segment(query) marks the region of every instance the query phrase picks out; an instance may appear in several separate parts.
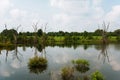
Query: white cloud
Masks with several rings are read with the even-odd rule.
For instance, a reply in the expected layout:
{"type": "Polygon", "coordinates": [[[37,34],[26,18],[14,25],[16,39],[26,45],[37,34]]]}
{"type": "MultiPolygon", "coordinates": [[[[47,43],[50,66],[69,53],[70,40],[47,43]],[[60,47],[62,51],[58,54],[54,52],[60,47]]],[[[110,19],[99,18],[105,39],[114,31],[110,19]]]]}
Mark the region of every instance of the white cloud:
{"type": "MultiPolygon", "coordinates": [[[[73,13],[79,14],[79,16],[89,13],[97,11],[96,12],[103,12],[103,10],[101,6],[101,4],[102,0],[92,0],[92,3],[91,0],[50,0],[51,2],[51,6],[57,8],[61,9],[62,12],[65,12],[70,14],[73,13]]],[[[98,13],[100,14],[102,13],[98,13]]]]}
{"type": "Polygon", "coordinates": [[[23,29],[23,31],[32,31],[32,24],[33,22],[37,22],[39,20],[41,23],[45,20],[42,19],[40,14],[38,13],[27,10],[21,9],[15,6],[13,1],[11,0],[0,0],[0,25],[2,26],[0,30],[1,32],[4,28],[4,24],[7,24],[8,26],[8,28],[13,28],[19,25],[20,23],[22,25],[23,29]]]}
{"type": "Polygon", "coordinates": [[[88,11],[89,7],[87,7],[91,4],[89,4],[89,0],[50,0],[51,2],[51,6],[54,7],[61,9],[62,11],[72,13],[70,12],[75,13],[79,13],[77,12],[81,13],[84,13],[88,11]]]}
{"type": "Polygon", "coordinates": [[[16,59],[10,64],[12,68],[17,69],[21,68],[21,66],[18,60],[16,59]]]}
{"type": "MultiPolygon", "coordinates": [[[[67,26],[66,25],[72,26],[76,26],[77,27],[72,27],[73,29],[71,30],[75,30],[74,29],[79,31],[82,28],[86,29],[87,30],[91,30],[91,29],[93,30],[91,26],[98,24],[103,21],[104,10],[103,9],[101,6],[102,0],[50,0],[51,2],[51,6],[55,8],[60,9],[60,12],[53,15],[53,19],[54,23],[58,23],[56,24],[61,25],[67,26]],[[89,24],[89,28],[88,26],[89,24]],[[82,27],[80,27],[81,25],[82,27]]],[[[71,27],[65,27],[69,30],[70,30],[71,27]]]]}
{"type": "Polygon", "coordinates": [[[119,20],[120,18],[120,5],[115,5],[117,6],[113,6],[111,11],[106,14],[106,20],[111,22],[115,22],[119,20]]]}
{"type": "Polygon", "coordinates": [[[10,73],[7,71],[3,71],[3,69],[0,73],[2,76],[6,77],[10,77],[10,73]]]}
{"type": "Polygon", "coordinates": [[[20,31],[33,31],[32,24],[33,23],[39,22],[38,21],[42,23],[45,22],[41,17],[40,19],[41,15],[39,13],[29,12],[31,11],[23,10],[18,8],[14,8],[9,11],[10,18],[9,18],[6,20],[8,25],[12,28],[18,26],[19,24],[23,25],[21,26],[22,30],[20,31]]]}
{"type": "Polygon", "coordinates": [[[100,6],[102,2],[102,0],[91,0],[93,1],[93,5],[96,6],[100,6]]]}
{"type": "MultiPolygon", "coordinates": [[[[13,0],[0,0],[0,23],[1,25],[6,24],[11,25],[18,24],[16,25],[22,24],[20,25],[25,26],[24,30],[28,30],[32,31],[31,26],[33,22],[35,22],[39,21],[41,23],[46,23],[46,22],[50,23],[50,26],[54,26],[53,31],[58,30],[76,31],[85,30],[89,31],[93,31],[98,28],[97,26],[98,24],[102,24],[103,21],[111,21],[118,22],[120,19],[120,5],[114,6],[113,6],[111,11],[107,13],[105,13],[105,12],[102,5],[103,0],[50,0],[50,5],[52,6],[48,8],[51,9],[51,7],[53,11],[49,14],[47,14],[48,18],[46,18],[46,14],[42,14],[39,10],[35,12],[30,11],[28,7],[28,11],[23,5],[23,8],[21,8],[15,5],[13,0]],[[61,27],[56,27],[59,26],[61,27]],[[15,6],[12,6],[13,5],[15,6]]],[[[1,30],[3,30],[2,27],[1,30]]]]}
{"type": "MultiPolygon", "coordinates": [[[[0,0],[0,25],[6,24],[6,19],[7,21],[6,17],[8,10],[11,8],[12,4],[10,1],[11,0],[0,0]]],[[[1,27],[0,32],[3,28],[5,27],[1,27]]]]}
{"type": "Polygon", "coordinates": [[[4,16],[5,13],[11,5],[10,0],[0,0],[0,17],[4,16]]]}
{"type": "Polygon", "coordinates": [[[22,10],[16,9],[12,9],[10,12],[11,17],[14,19],[24,18],[27,14],[27,12],[22,10]]]}
{"type": "Polygon", "coordinates": [[[53,16],[53,20],[57,22],[58,23],[65,24],[63,23],[68,23],[70,21],[70,17],[66,14],[62,13],[61,14],[57,14],[53,16]]]}
{"type": "Polygon", "coordinates": [[[116,61],[111,61],[110,64],[112,66],[113,70],[118,71],[120,71],[120,63],[116,61]]]}

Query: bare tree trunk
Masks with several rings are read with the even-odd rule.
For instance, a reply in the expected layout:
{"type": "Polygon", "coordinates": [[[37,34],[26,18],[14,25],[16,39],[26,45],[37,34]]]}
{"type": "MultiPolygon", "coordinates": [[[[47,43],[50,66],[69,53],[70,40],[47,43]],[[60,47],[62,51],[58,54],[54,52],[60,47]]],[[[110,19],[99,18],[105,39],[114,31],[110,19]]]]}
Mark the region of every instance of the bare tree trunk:
{"type": "Polygon", "coordinates": [[[108,37],[107,32],[110,25],[110,24],[109,22],[107,26],[104,21],[102,25],[103,27],[102,38],[102,42],[103,44],[107,44],[108,42],[108,37]]]}
{"type": "Polygon", "coordinates": [[[15,42],[14,44],[17,44],[17,37],[18,33],[17,35],[18,31],[18,29],[22,26],[20,25],[16,27],[18,28],[14,29],[17,31],[17,33],[14,33],[13,31],[13,35],[15,42]]]}
{"type": "Polygon", "coordinates": [[[36,24],[35,22],[32,26],[34,30],[34,46],[37,42],[38,43],[37,37],[38,25],[38,21],[36,24]]]}

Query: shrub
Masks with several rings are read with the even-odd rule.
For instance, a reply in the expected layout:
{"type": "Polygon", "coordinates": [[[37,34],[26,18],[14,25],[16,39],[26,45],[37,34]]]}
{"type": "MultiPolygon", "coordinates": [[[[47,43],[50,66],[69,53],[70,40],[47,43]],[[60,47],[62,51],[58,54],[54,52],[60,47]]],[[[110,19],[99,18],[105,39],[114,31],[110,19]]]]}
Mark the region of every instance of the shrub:
{"type": "Polygon", "coordinates": [[[74,69],[69,67],[64,67],[61,71],[62,79],[65,80],[71,80],[73,76],[74,69]]]}
{"type": "Polygon", "coordinates": [[[83,59],[76,59],[78,60],[74,60],[72,61],[77,71],[82,72],[80,73],[84,73],[89,70],[89,62],[87,60],[83,59]]]}
{"type": "Polygon", "coordinates": [[[41,57],[36,56],[32,58],[31,58],[28,63],[28,66],[30,70],[30,72],[37,73],[37,74],[43,72],[47,67],[47,60],[46,59],[41,57]]]}
{"type": "Polygon", "coordinates": [[[89,66],[89,62],[87,60],[83,59],[79,59],[71,61],[74,62],[72,63],[78,65],[89,66]]]}
{"type": "Polygon", "coordinates": [[[105,80],[103,75],[98,71],[95,71],[95,72],[91,74],[91,80],[105,80]]]}
{"type": "Polygon", "coordinates": [[[117,36],[116,39],[118,41],[120,41],[120,36],[117,36]]]}

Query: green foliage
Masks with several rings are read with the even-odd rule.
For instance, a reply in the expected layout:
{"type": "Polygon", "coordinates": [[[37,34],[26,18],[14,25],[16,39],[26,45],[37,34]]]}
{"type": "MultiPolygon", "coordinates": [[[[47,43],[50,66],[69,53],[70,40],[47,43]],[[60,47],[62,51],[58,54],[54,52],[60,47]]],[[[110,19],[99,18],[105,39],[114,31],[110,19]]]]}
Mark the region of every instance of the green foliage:
{"type": "Polygon", "coordinates": [[[28,64],[30,65],[28,66],[34,67],[43,66],[47,65],[47,60],[46,59],[41,57],[36,56],[33,58],[31,58],[28,64]]]}
{"type": "Polygon", "coordinates": [[[97,29],[96,31],[95,29],[94,35],[97,36],[102,36],[103,30],[101,29],[97,29]]]}
{"type": "Polygon", "coordinates": [[[120,36],[117,36],[116,39],[118,41],[120,41],[120,36]]]}
{"type": "Polygon", "coordinates": [[[84,31],[83,34],[84,38],[85,38],[89,35],[87,31],[84,31]]]}
{"type": "Polygon", "coordinates": [[[70,35],[65,35],[64,41],[65,43],[70,42],[71,42],[72,38],[70,35]]]}
{"type": "Polygon", "coordinates": [[[71,61],[73,62],[73,64],[81,65],[88,66],[89,66],[89,62],[87,60],[83,59],[79,59],[71,61]]]}
{"type": "Polygon", "coordinates": [[[84,73],[88,71],[89,69],[89,62],[87,60],[83,59],[76,59],[78,60],[74,60],[72,61],[77,71],[82,72],[80,73],[84,73]]]}
{"type": "Polygon", "coordinates": [[[43,34],[43,33],[42,29],[39,29],[37,33],[37,34],[40,38],[43,34]]]}
{"type": "Polygon", "coordinates": [[[103,75],[98,71],[95,71],[95,72],[91,74],[91,80],[105,80],[103,75]]]}
{"type": "Polygon", "coordinates": [[[73,76],[74,69],[69,67],[64,67],[61,71],[62,79],[65,80],[70,80],[74,77],[73,76]]]}
{"type": "Polygon", "coordinates": [[[66,67],[62,68],[61,73],[62,79],[65,80],[105,80],[103,75],[98,71],[96,71],[89,75],[81,75],[77,74],[77,76],[73,74],[75,74],[75,69],[80,72],[83,73],[84,73],[89,70],[89,65],[90,65],[88,61],[84,59],[78,59],[76,60],[72,60],[72,62],[74,65],[74,67],[66,67]]]}
{"type": "Polygon", "coordinates": [[[116,36],[120,36],[120,29],[118,29],[114,31],[114,35],[116,36]]]}
{"type": "Polygon", "coordinates": [[[36,56],[34,57],[30,59],[29,58],[28,66],[30,70],[30,72],[36,73],[37,74],[43,72],[47,67],[47,60],[46,59],[41,57],[36,56]]]}
{"type": "Polygon", "coordinates": [[[12,29],[8,30],[6,29],[2,31],[1,34],[2,35],[4,40],[7,41],[7,40],[14,41],[14,35],[17,35],[18,34],[16,30],[12,29]]]}
{"type": "Polygon", "coordinates": [[[35,46],[39,52],[43,52],[41,51],[46,47],[43,47],[43,46],[39,44],[35,46]]]}
{"type": "Polygon", "coordinates": [[[91,35],[87,37],[88,40],[92,40],[93,39],[93,35],[92,37],[91,35]]]}
{"type": "MultiPolygon", "coordinates": [[[[50,43],[51,44],[57,44],[59,41],[59,45],[61,42],[61,44],[65,43],[63,44],[100,44],[101,40],[104,39],[102,36],[103,31],[102,29],[98,29],[93,32],[86,32],[88,31],[80,32],[65,32],[61,31],[57,32],[51,32],[45,33],[41,30],[43,29],[39,29],[38,31],[34,32],[19,32],[19,35],[16,30],[12,29],[6,29],[2,31],[0,35],[0,41],[1,43],[5,43],[8,42],[13,44],[16,40],[17,42],[15,43],[20,44],[32,44],[37,43],[37,44],[39,43],[44,44],[46,45],[50,43]],[[17,41],[16,39],[17,37],[17,41]]],[[[113,32],[104,32],[108,34],[104,36],[107,38],[105,38],[110,39],[107,41],[111,42],[115,42],[120,41],[120,29],[118,29],[113,32]],[[106,37],[108,37],[109,34],[109,38],[106,37]]]]}

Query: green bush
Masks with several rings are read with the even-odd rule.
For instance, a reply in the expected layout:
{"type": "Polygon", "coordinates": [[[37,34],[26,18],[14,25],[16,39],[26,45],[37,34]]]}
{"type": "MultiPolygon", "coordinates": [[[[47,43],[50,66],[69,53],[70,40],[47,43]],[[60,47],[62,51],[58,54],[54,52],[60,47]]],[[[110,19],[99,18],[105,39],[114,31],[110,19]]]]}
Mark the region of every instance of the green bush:
{"type": "Polygon", "coordinates": [[[64,67],[61,71],[62,79],[65,80],[70,80],[74,77],[73,76],[74,69],[69,67],[64,67]]]}
{"type": "Polygon", "coordinates": [[[98,71],[95,71],[95,72],[91,74],[91,80],[105,80],[103,75],[98,71]]]}
{"type": "Polygon", "coordinates": [[[47,65],[47,60],[46,59],[41,57],[36,56],[34,57],[30,59],[29,58],[28,66],[30,70],[30,72],[37,73],[37,74],[43,72],[45,69],[46,71],[47,65]]]}
{"type": "Polygon", "coordinates": [[[77,71],[82,72],[80,73],[84,73],[88,71],[89,69],[89,62],[87,60],[83,59],[76,59],[78,60],[74,60],[72,61],[77,71]]]}
{"type": "Polygon", "coordinates": [[[117,36],[116,39],[118,41],[120,41],[120,36],[117,36]]]}
{"type": "Polygon", "coordinates": [[[87,60],[83,59],[79,59],[71,61],[74,63],[72,64],[80,65],[89,66],[89,62],[87,60]]]}

